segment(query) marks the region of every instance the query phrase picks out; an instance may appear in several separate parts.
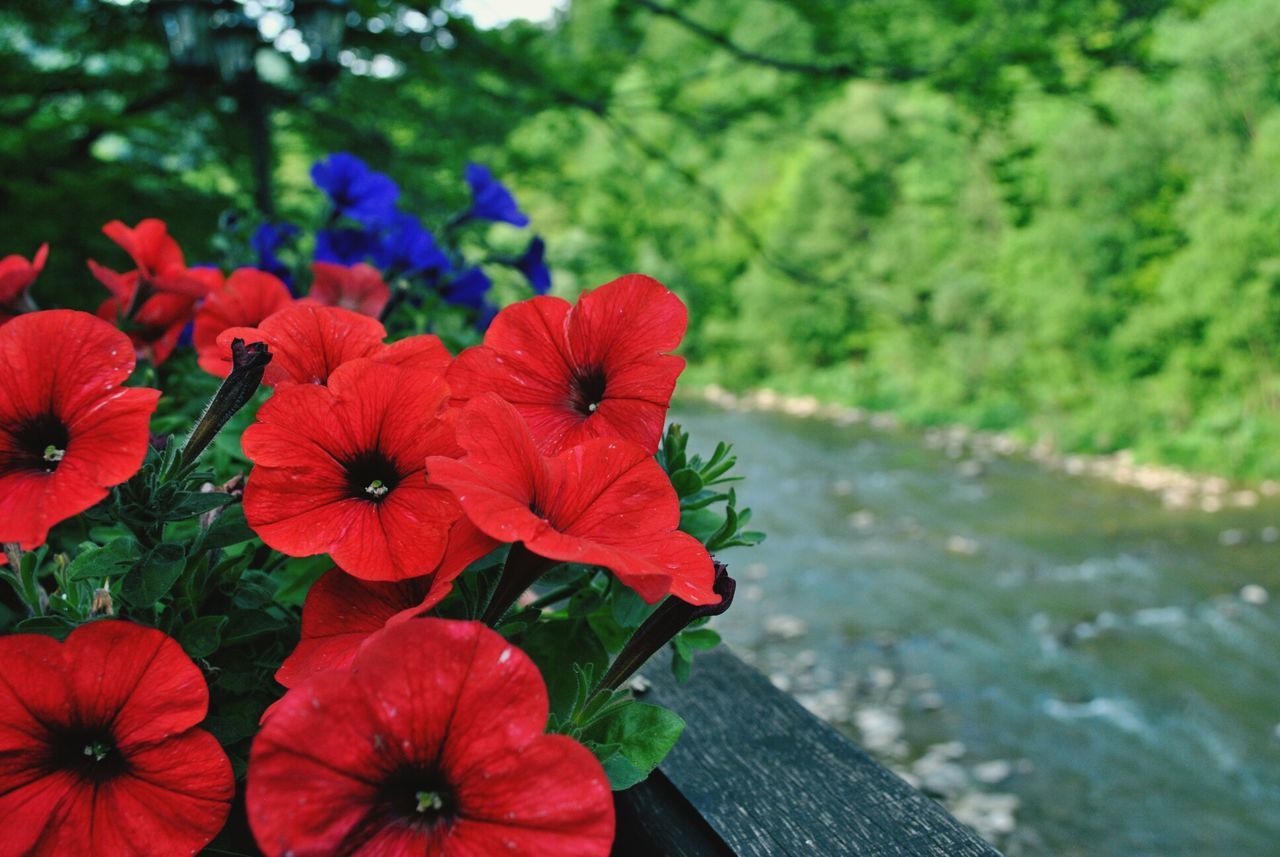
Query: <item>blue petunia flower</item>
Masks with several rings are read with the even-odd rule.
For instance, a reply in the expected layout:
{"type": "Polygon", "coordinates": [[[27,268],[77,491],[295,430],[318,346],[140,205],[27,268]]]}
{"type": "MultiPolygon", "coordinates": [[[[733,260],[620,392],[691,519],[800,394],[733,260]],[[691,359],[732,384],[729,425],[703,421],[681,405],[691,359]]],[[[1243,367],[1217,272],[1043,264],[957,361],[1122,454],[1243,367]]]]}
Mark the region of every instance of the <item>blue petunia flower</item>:
{"type": "Polygon", "coordinates": [[[518,227],[528,226],[529,219],[519,208],[513,195],[503,184],[495,179],[487,168],[479,164],[469,163],[465,170],[465,177],[471,189],[473,200],[472,205],[466,215],[471,218],[510,223],[518,227]]]}
{"type": "Polygon", "coordinates": [[[376,249],[376,236],[362,230],[344,228],[331,230],[321,230],[316,233],[316,241],[314,257],[315,261],[325,262],[349,266],[365,261],[376,249]]]}
{"type": "Polygon", "coordinates": [[[432,233],[423,226],[416,216],[409,214],[398,214],[374,251],[375,264],[385,272],[394,272],[409,276],[422,274],[433,280],[451,268],[449,257],[438,245],[432,233]]]}
{"type": "Polygon", "coordinates": [[[383,222],[394,215],[394,207],[401,191],[390,177],[372,170],[360,159],[348,153],[336,152],[313,165],[310,175],[317,186],[326,192],[338,212],[363,223],[371,225],[383,222]]]}
{"type": "Polygon", "coordinates": [[[539,236],[535,236],[523,254],[514,263],[514,267],[524,274],[535,294],[544,295],[551,289],[551,271],[545,262],[545,241],[539,236]]]}
{"type": "Polygon", "coordinates": [[[481,268],[476,267],[463,272],[440,288],[441,295],[447,302],[483,311],[488,304],[486,297],[493,283],[481,268]]]}
{"type": "Polygon", "coordinates": [[[288,241],[300,233],[299,227],[289,223],[264,223],[256,228],[250,239],[251,247],[257,258],[257,268],[275,275],[291,287],[292,271],[277,255],[277,251],[288,241]]]}

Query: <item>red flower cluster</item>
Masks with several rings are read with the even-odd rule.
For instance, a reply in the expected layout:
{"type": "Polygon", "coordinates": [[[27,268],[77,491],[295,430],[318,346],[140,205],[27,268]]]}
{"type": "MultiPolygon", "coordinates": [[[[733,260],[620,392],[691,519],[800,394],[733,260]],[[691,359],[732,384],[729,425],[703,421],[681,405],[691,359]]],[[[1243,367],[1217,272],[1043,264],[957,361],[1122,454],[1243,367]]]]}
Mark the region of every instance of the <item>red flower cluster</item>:
{"type": "Polygon", "coordinates": [[[569,737],[543,734],[548,715],[547,691],[537,668],[523,653],[480,623],[424,619],[409,621],[376,634],[362,646],[349,667],[319,674],[289,692],[269,713],[252,747],[247,793],[249,819],[257,841],[267,855],[478,855],[519,854],[531,857],[603,857],[610,852],[615,826],[608,779],[592,753],[569,737]]]}
{"type": "Polygon", "coordinates": [[[679,531],[679,502],[668,480],[652,456],[681,359],[661,353],[677,345],[685,323],[683,304],[650,278],[632,275],[587,294],[575,308],[557,299],[535,299],[499,313],[489,340],[512,348],[510,358],[489,344],[465,351],[452,365],[436,339],[422,336],[384,347],[381,324],[341,310],[297,305],[264,320],[257,332],[233,327],[219,336],[265,339],[276,355],[267,377],[278,388],[242,441],[255,466],[245,493],[247,521],[269,545],[292,556],[328,552],[345,572],[367,580],[409,580],[437,568],[449,542],[449,530],[463,514],[485,537],[515,544],[544,560],[606,565],[651,603],[670,593],[696,605],[714,602],[712,561],[700,542],[679,531]],[[599,407],[571,417],[576,378],[593,365],[603,374],[599,407]],[[559,391],[560,412],[551,415],[511,390],[559,391]],[[644,446],[626,439],[640,430],[644,446]],[[548,459],[539,448],[560,450],[548,459]],[[560,339],[551,335],[559,318],[560,339]]]}
{"type": "Polygon", "coordinates": [[[196,853],[218,833],[227,817],[234,788],[231,765],[215,738],[196,727],[205,717],[209,695],[201,672],[174,641],[159,631],[111,619],[80,626],[61,644],[45,636],[22,634],[0,637],[0,818],[4,819],[0,857],[27,855],[85,855],[107,857],[129,854],[157,857],[196,853]]]}
{"type": "Polygon", "coordinates": [[[158,366],[168,359],[196,308],[198,301],[210,291],[222,286],[223,276],[218,270],[205,268],[187,269],[180,247],[168,233],[164,221],[147,218],[132,230],[116,220],[103,227],[103,232],[123,248],[135,263],[135,269],[120,274],[91,260],[88,264],[92,273],[113,295],[98,307],[97,316],[119,325],[129,336],[139,354],[158,366]]]}
{"type": "Polygon", "coordinates": [[[17,542],[26,550],[44,543],[51,526],[88,508],[106,496],[108,488],[128,480],[140,467],[147,448],[149,420],[160,394],[156,389],[122,387],[136,364],[130,341],[120,331],[88,314],[63,309],[22,314],[0,328],[0,542],[17,542]]]}
{"type": "Polygon", "coordinates": [[[275,677],[283,686],[292,687],[307,677],[330,669],[347,667],[363,641],[384,627],[425,615],[448,595],[456,578],[470,563],[490,552],[497,544],[461,517],[450,531],[445,555],[436,570],[426,575],[390,582],[360,580],[336,568],[326,573],[308,591],[303,611],[301,640],[293,652],[284,662],[275,677]]]}
{"type": "MultiPolygon", "coordinates": [[[[505,542],[513,546],[484,618],[493,620],[543,571],[559,561],[606,567],[649,603],[671,595],[692,605],[719,604],[712,560],[699,540],[680,531],[680,499],[654,457],[682,359],[672,355],[687,325],[679,298],[650,278],[632,274],[589,292],[576,305],[542,296],[499,312],[483,343],[453,359],[435,336],[415,336],[390,345],[378,319],[392,293],[374,267],[315,264],[312,293],[296,301],[277,277],[248,267],[230,274],[190,267],[162,221],[145,219],[133,229],[114,221],[103,229],[134,261],[125,273],[88,263],[112,295],[93,316],[71,311],[32,312],[25,294],[47,257],[0,259],[0,323],[11,306],[26,312],[0,327],[0,541],[31,549],[45,542],[52,526],[89,508],[141,467],[159,390],[123,387],[140,353],[158,364],[168,357],[191,320],[200,367],[217,376],[230,374],[232,342],[261,343],[222,388],[194,434],[207,443],[233,410],[250,398],[260,378],[275,390],[241,440],[254,466],[243,492],[244,517],[264,543],[290,556],[329,554],[337,566],[311,587],[303,612],[301,641],[276,674],[291,690],[269,711],[252,749],[247,799],[252,831],[267,854],[606,855],[615,826],[607,777],[590,750],[564,736],[546,735],[548,692],[533,661],[482,624],[429,618],[467,566],[505,542]]],[[[193,854],[213,839],[227,816],[234,785],[227,756],[200,724],[209,703],[203,676],[174,640],[157,631],[117,620],[80,625],[63,644],[26,634],[0,640],[0,854],[193,854]]]]}

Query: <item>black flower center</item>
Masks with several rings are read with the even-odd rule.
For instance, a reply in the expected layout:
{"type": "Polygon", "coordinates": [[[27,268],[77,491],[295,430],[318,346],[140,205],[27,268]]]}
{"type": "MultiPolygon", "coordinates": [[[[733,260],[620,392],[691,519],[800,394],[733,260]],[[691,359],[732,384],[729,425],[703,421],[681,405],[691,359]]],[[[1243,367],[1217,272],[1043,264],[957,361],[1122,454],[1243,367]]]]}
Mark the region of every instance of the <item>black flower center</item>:
{"type": "Polygon", "coordinates": [[[379,795],[379,804],[383,811],[402,824],[423,830],[452,822],[459,815],[456,796],[451,785],[441,773],[435,770],[408,767],[396,771],[383,782],[379,795]]]}
{"type": "Polygon", "coordinates": [[[570,397],[570,404],[572,408],[585,416],[589,416],[595,412],[605,397],[607,382],[603,369],[591,368],[578,371],[572,381],[570,397]]]}
{"type": "Polygon", "coordinates": [[[48,473],[55,471],[66,454],[69,442],[69,433],[63,422],[51,412],[24,421],[11,430],[13,441],[12,450],[7,457],[0,458],[0,472],[8,470],[38,470],[48,473]]]}
{"type": "Polygon", "coordinates": [[[67,771],[78,777],[97,782],[109,780],[121,774],[126,770],[127,764],[108,730],[94,728],[73,727],[54,731],[50,764],[53,769],[67,771]]]}
{"type": "Polygon", "coordinates": [[[349,496],[376,503],[380,502],[396,487],[402,477],[395,465],[388,456],[378,450],[371,450],[358,455],[345,464],[349,496]]]}

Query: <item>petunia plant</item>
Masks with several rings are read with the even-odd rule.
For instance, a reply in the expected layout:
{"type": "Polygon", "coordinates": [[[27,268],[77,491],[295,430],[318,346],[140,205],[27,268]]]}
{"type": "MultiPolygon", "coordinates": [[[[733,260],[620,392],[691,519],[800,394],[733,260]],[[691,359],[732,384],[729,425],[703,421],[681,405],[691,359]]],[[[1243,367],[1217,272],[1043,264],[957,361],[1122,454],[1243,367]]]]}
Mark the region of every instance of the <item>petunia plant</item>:
{"type": "MultiPolygon", "coordinates": [[[[719,641],[707,621],[731,606],[735,587],[722,551],[759,541],[732,489],[734,457],[723,442],[702,458],[666,414],[684,360],[675,355],[688,321],[684,303],[654,278],[629,274],[570,300],[549,296],[540,238],[518,257],[489,259],[526,275],[535,294],[499,309],[465,243],[438,240],[401,205],[400,188],[350,155],[334,154],[315,167],[329,214],[314,235],[291,225],[259,224],[248,243],[257,264],[193,265],[159,219],[104,227],[128,264],[89,262],[89,276],[107,290],[97,313],[39,308],[39,274],[48,250],[0,260],[0,621],[0,855],[17,854],[335,854],[449,854],[608,855],[615,831],[611,792],[641,783],[677,741],[684,725],[675,713],[636,698],[633,675],[664,650],[678,679],[688,678],[694,653],[719,641]],[[290,258],[310,238],[309,278],[290,258]]],[[[456,235],[483,221],[514,230],[529,222],[509,191],[483,166],[466,169],[472,204],[444,219],[441,235],[456,235]]],[[[214,242],[227,252],[239,241],[233,229],[214,242]]]]}

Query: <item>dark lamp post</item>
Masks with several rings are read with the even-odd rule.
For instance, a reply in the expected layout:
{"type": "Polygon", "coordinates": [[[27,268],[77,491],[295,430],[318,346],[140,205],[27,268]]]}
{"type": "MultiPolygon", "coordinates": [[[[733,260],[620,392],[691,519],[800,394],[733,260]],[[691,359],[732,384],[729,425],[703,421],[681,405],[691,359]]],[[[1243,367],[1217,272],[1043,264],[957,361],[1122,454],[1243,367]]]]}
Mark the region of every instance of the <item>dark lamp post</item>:
{"type": "Polygon", "coordinates": [[[348,10],[345,0],[295,0],[293,16],[310,52],[309,67],[314,75],[322,79],[330,79],[337,74],[339,66],[339,53],[342,46],[348,10]]]}
{"type": "MultiPolygon", "coordinates": [[[[261,36],[258,19],[249,15],[246,5],[236,0],[154,0],[150,4],[160,24],[174,70],[205,85],[217,80],[236,98],[249,127],[255,182],[255,200],[261,213],[272,217],[271,166],[272,162],[267,85],[258,76],[256,61],[258,50],[270,47],[261,36]]],[[[348,8],[346,0],[293,0],[292,4],[282,4],[307,48],[304,56],[297,57],[307,74],[324,83],[337,76],[348,8]]]]}

